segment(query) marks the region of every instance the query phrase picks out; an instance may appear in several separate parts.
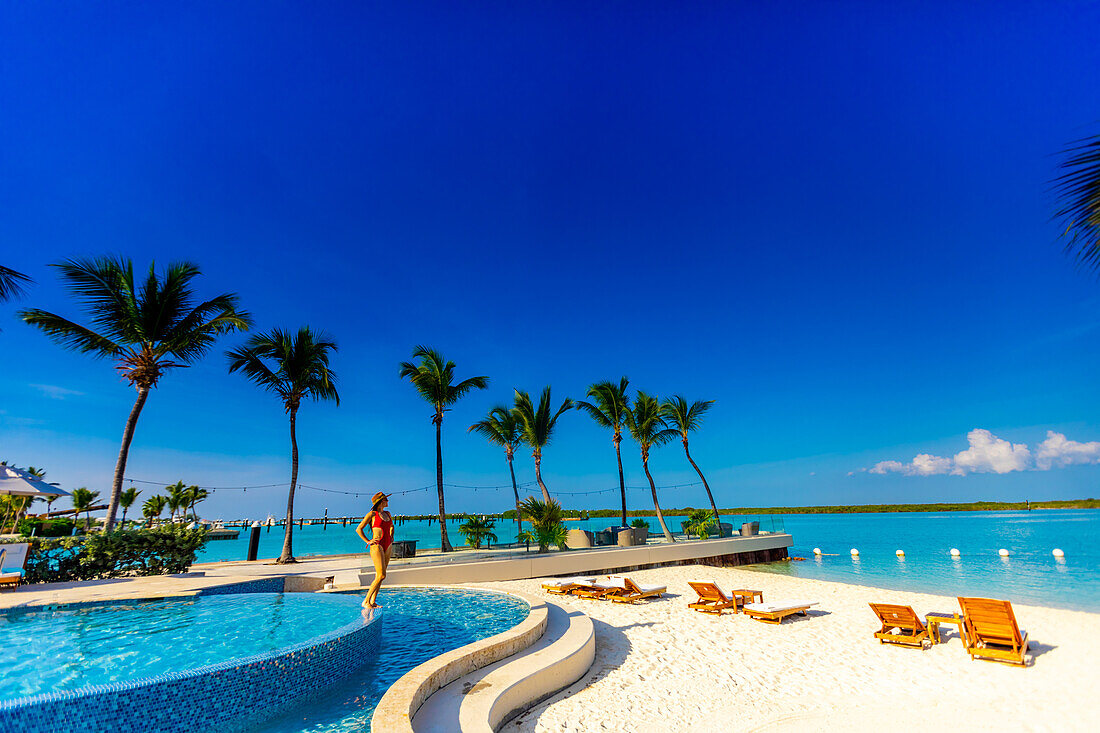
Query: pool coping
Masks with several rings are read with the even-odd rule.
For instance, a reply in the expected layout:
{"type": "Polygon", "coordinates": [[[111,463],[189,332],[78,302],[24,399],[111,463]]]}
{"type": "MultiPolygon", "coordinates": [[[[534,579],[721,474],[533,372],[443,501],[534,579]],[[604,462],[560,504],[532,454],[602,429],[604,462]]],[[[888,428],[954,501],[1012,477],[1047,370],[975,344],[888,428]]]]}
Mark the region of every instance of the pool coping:
{"type": "MultiPolygon", "coordinates": [[[[44,693],[32,696],[0,701],[0,712],[14,712],[42,704],[77,701],[88,697],[133,690],[210,675],[261,662],[277,659],[337,640],[367,628],[378,620],[372,612],[327,633],[269,651],[206,665],[178,672],[173,672],[121,682],[87,686],[78,689],[44,693]]],[[[84,601],[44,606],[22,607],[0,610],[0,615],[14,615],[92,606],[125,605],[168,600],[186,600],[207,597],[198,592],[154,598],[84,601]]]]}
{"type": "Polygon", "coordinates": [[[527,602],[531,610],[525,619],[511,628],[493,636],[463,646],[432,658],[409,671],[390,686],[379,701],[373,713],[370,730],[374,733],[413,733],[412,720],[417,711],[433,693],[467,674],[509,657],[531,646],[545,633],[549,617],[549,605],[545,599],[521,592],[469,586],[447,586],[410,584],[386,586],[390,588],[422,588],[463,589],[511,596],[527,602]]]}

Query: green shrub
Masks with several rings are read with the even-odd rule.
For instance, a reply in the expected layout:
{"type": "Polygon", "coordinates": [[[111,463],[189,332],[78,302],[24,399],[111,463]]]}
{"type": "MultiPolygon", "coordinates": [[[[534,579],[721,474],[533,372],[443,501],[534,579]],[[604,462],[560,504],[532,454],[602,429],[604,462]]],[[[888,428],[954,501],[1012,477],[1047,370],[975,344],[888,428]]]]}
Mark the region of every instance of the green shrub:
{"type": "Polygon", "coordinates": [[[40,537],[71,537],[75,524],[74,520],[68,518],[42,519],[38,517],[21,518],[17,524],[17,531],[20,535],[27,536],[34,535],[40,537]]]}
{"type": "Polygon", "coordinates": [[[647,521],[643,519],[636,519],[631,522],[630,526],[636,528],[648,528],[649,526],[647,521]]]}
{"type": "Polygon", "coordinates": [[[22,538],[7,542],[28,542],[30,546],[25,566],[24,583],[56,582],[167,574],[185,572],[195,561],[198,552],[207,542],[208,530],[200,528],[190,529],[176,524],[148,530],[118,530],[108,533],[95,533],[72,537],[53,538],[45,537],[22,538]]]}

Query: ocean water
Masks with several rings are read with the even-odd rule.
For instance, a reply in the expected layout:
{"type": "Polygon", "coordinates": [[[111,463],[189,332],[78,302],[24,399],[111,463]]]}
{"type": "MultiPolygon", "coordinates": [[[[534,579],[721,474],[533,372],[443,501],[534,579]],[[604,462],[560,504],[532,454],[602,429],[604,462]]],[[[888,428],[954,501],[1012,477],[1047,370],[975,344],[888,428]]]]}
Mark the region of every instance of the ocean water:
{"type": "MultiPolygon", "coordinates": [[[[906,590],[953,595],[979,595],[1029,603],[1100,612],[1100,510],[1034,510],[1036,511],[722,516],[738,528],[743,521],[759,520],[763,531],[786,531],[793,535],[792,556],[804,557],[806,561],[752,566],[765,572],[782,572],[798,576],[906,590]],[[1057,547],[1065,552],[1065,560],[1058,560],[1050,554],[1057,547]],[[960,549],[960,560],[951,560],[950,548],[960,549]],[[1008,559],[1000,558],[997,553],[1002,547],[1011,553],[1008,559]],[[848,554],[853,547],[861,552],[857,561],[848,554]],[[815,558],[812,548],[818,547],[827,555],[815,558]],[[899,548],[906,552],[904,561],[894,555],[899,548]]],[[[298,556],[365,552],[350,523],[347,527],[314,525],[295,530],[294,549],[298,556]]],[[[247,529],[238,540],[209,542],[199,561],[244,560],[247,550],[247,529]]],[[[396,527],[397,539],[417,539],[421,548],[439,547],[438,524],[407,522],[396,527]]],[[[260,558],[278,556],[282,542],[282,528],[261,528],[260,558]]],[[[606,518],[567,523],[571,527],[598,530],[617,522],[606,518]]],[[[515,522],[497,522],[497,533],[502,541],[513,539],[515,522]]],[[[448,523],[452,544],[462,544],[457,521],[448,523]]],[[[682,517],[665,517],[672,531],[679,532],[682,517]]],[[[652,534],[660,534],[654,517],[647,518],[652,534]]]]}
{"type": "Polygon", "coordinates": [[[1100,510],[1036,510],[1032,511],[797,515],[786,515],[784,524],[795,540],[790,555],[807,558],[803,561],[755,565],[755,570],[893,589],[943,594],[1001,598],[1015,602],[1100,612],[1100,510]],[[1064,559],[1055,558],[1051,552],[1057,548],[1065,553],[1064,559]],[[952,547],[961,551],[958,560],[950,556],[952,547]],[[1009,550],[1009,558],[998,557],[999,549],[1009,550]],[[826,555],[816,558],[812,551],[816,546],[826,555]],[[859,549],[858,559],[849,555],[852,548],[859,549]],[[905,552],[904,560],[894,554],[899,548],[905,552]]]}

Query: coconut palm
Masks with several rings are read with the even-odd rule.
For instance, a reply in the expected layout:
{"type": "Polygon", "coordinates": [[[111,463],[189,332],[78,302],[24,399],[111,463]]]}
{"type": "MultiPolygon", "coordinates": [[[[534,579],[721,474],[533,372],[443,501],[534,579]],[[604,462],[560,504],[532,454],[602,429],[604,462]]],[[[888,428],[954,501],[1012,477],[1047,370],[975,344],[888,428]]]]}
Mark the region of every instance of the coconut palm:
{"type": "Polygon", "coordinates": [[[677,435],[677,431],[669,428],[662,417],[658,398],[638,390],[632,410],[626,415],[626,424],[632,437],[640,446],[643,468],[651,488],[652,497],[658,521],[667,541],[672,542],[674,539],[665,522],[658,500],[655,483],[649,470],[648,464],[651,448],[667,443],[677,435]]]}
{"type": "Polygon", "coordinates": [[[547,552],[551,544],[557,544],[561,550],[565,548],[565,539],[567,531],[563,522],[564,513],[560,504],[553,499],[545,500],[540,500],[532,496],[521,502],[521,513],[531,521],[534,538],[539,544],[539,553],[547,552]]]}
{"type": "Polygon", "coordinates": [[[515,406],[512,410],[520,422],[523,442],[531,447],[535,465],[536,480],[541,490],[544,502],[550,502],[551,498],[541,476],[542,453],[545,446],[549,444],[557,421],[562,414],[572,408],[574,403],[570,398],[565,398],[558,410],[552,414],[551,386],[547,385],[542,391],[537,408],[533,404],[529,394],[520,390],[515,390],[515,406]]]}
{"type": "Polygon", "coordinates": [[[488,388],[488,376],[474,376],[454,384],[455,362],[446,360],[439,351],[419,344],[413,351],[412,358],[420,363],[402,362],[400,366],[400,378],[409,380],[422,398],[434,408],[432,421],[436,429],[436,469],[439,517],[442,552],[449,552],[453,549],[449,541],[446,526],[443,481],[443,465],[441,441],[441,428],[444,414],[454,404],[471,390],[488,388]]]}
{"type": "Polygon", "coordinates": [[[612,429],[617,462],[621,496],[621,526],[627,526],[626,492],[620,447],[626,416],[631,411],[630,400],[626,392],[629,382],[627,377],[623,376],[618,384],[608,381],[597,383],[590,386],[586,395],[594,402],[578,401],[576,407],[590,416],[599,426],[612,429]]]}
{"type": "Polygon", "coordinates": [[[703,417],[713,404],[715,400],[695,401],[689,405],[684,396],[676,395],[665,400],[662,406],[662,414],[667,423],[680,434],[686,457],[689,461],[699,476],[704,486],[713,511],[716,527],[720,527],[721,521],[710,487],[703,473],[690,455],[689,448],[688,433],[697,430],[701,425],[703,417]]]}
{"type": "Polygon", "coordinates": [[[20,311],[23,321],[40,329],[61,346],[100,358],[112,358],[117,369],[137,391],[138,395],[127,420],[113,480],[105,528],[109,530],[114,526],[129,451],[139,416],[150,392],[167,370],[186,366],[205,354],[219,336],[235,330],[247,330],[251,322],[249,314],[238,309],[237,295],[223,294],[199,303],[191,284],[201,274],[198,266],[187,262],[170,264],[160,277],[152,264],[143,282],[135,282],[133,263],[125,258],[103,257],[96,259],[71,259],[56,265],[67,288],[85,307],[92,326],[84,326],[58,315],[38,309],[20,311]]]}
{"type": "Polygon", "coordinates": [[[90,511],[95,501],[101,493],[97,491],[91,491],[85,487],[81,487],[74,490],[71,495],[72,504],[77,516],[84,511],[86,515],[86,528],[90,526],[91,522],[90,517],[90,511]]]}
{"type": "Polygon", "coordinates": [[[186,509],[188,498],[187,494],[188,490],[184,483],[180,480],[174,484],[164,487],[168,493],[166,499],[166,505],[170,512],[171,520],[174,524],[178,512],[186,509]]]}
{"type": "Polygon", "coordinates": [[[514,414],[507,408],[503,406],[496,406],[490,410],[486,418],[470,426],[467,432],[474,432],[486,438],[490,444],[501,446],[505,449],[505,454],[511,477],[517,514],[517,533],[522,531],[522,517],[519,510],[520,502],[513,464],[515,448],[522,444],[522,436],[519,422],[514,414]]]}
{"type": "Polygon", "coordinates": [[[195,505],[203,501],[209,497],[209,491],[193,485],[188,487],[187,499],[188,499],[187,505],[193,519],[198,519],[194,509],[195,505]]]}
{"type": "Polygon", "coordinates": [[[315,401],[330,400],[339,405],[339,397],[336,387],[336,375],[329,367],[330,354],[337,351],[337,344],[322,332],[315,332],[308,326],[303,326],[295,334],[279,329],[253,336],[243,347],[228,352],[230,373],[239,371],[266,391],[273,393],[280,398],[289,417],[291,450],[291,479],[288,497],[284,542],[278,563],[296,563],[292,550],[294,502],[299,464],[298,446],[296,436],[296,417],[302,400],[308,398],[315,401]]]}
{"type": "Polygon", "coordinates": [[[142,506],[142,512],[148,523],[149,528],[153,526],[154,520],[158,520],[167,505],[167,497],[158,494],[151,497],[144,502],[142,506]]]}
{"type": "Polygon", "coordinates": [[[132,506],[141,492],[132,486],[122,491],[119,500],[119,504],[123,511],[121,525],[125,527],[126,516],[129,508],[132,506]]]}
{"type": "Polygon", "coordinates": [[[471,517],[458,528],[460,533],[466,538],[466,542],[474,549],[480,549],[481,543],[487,539],[492,542],[496,542],[498,538],[493,531],[495,524],[495,520],[471,517]]]}
{"type": "Polygon", "coordinates": [[[1054,182],[1054,192],[1060,197],[1060,207],[1053,217],[1065,226],[1061,237],[1065,243],[1065,250],[1075,257],[1080,264],[1095,271],[1100,269],[1100,135],[1074,142],[1064,151],[1065,157],[1060,167],[1063,172],[1054,182]]]}

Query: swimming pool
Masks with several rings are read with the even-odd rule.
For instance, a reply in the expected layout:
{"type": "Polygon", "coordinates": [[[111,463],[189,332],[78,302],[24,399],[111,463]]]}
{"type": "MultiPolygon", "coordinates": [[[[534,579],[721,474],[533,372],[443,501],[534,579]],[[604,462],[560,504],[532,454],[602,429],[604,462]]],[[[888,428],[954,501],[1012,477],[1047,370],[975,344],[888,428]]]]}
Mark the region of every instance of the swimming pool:
{"type": "Polygon", "coordinates": [[[0,730],[45,733],[61,730],[168,731],[367,731],[374,708],[389,685],[414,666],[442,653],[505,630],[525,619],[530,609],[526,602],[506,594],[458,589],[395,589],[382,592],[383,611],[371,613],[361,610],[362,594],[251,593],[13,610],[0,613],[0,730]]]}
{"type": "Polygon", "coordinates": [[[152,601],[65,607],[51,610],[19,611],[0,615],[0,658],[0,701],[54,692],[72,691],[97,685],[124,683],[251,657],[318,638],[361,620],[360,604],[354,598],[308,594],[257,593],[251,594],[173,598],[152,601]]]}
{"type": "MultiPolygon", "coordinates": [[[[377,653],[363,666],[306,704],[298,706],[292,711],[255,729],[257,733],[356,733],[370,731],[371,715],[386,689],[410,669],[436,656],[469,643],[501,633],[524,620],[531,610],[528,604],[520,599],[499,593],[458,589],[383,589],[378,597],[383,609],[382,637],[377,653]]],[[[350,596],[359,602],[365,593],[350,596]]]]}

